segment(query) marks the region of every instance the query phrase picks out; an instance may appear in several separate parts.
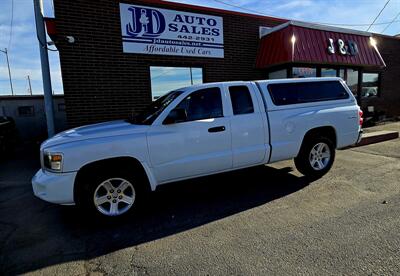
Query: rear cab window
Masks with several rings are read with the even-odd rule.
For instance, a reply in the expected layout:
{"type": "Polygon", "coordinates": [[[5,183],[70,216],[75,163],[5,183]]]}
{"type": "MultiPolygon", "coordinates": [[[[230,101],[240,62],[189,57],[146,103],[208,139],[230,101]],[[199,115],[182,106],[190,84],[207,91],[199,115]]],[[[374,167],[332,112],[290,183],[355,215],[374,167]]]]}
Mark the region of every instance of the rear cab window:
{"type": "Polygon", "coordinates": [[[347,99],[350,97],[347,91],[339,81],[316,81],[314,82],[302,82],[280,83],[272,83],[267,86],[272,100],[275,105],[286,105],[325,101],[347,99]]]}
{"type": "Polygon", "coordinates": [[[253,103],[250,92],[248,87],[244,85],[239,85],[241,86],[231,86],[229,87],[229,91],[232,107],[233,113],[234,115],[238,115],[254,113],[254,108],[253,103]]]}

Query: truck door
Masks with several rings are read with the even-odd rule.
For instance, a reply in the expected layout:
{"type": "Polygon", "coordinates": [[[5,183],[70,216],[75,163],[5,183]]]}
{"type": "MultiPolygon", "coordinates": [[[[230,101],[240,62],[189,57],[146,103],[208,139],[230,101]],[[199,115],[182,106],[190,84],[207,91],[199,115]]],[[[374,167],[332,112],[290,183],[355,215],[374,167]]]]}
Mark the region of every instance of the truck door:
{"type": "Polygon", "coordinates": [[[232,111],[230,118],[231,133],[232,139],[233,167],[235,168],[248,166],[264,162],[264,160],[268,160],[269,155],[268,130],[269,132],[264,106],[260,103],[262,103],[261,95],[257,95],[253,87],[249,84],[244,83],[242,84],[234,85],[226,84],[225,87],[229,95],[232,111]]]}
{"type": "Polygon", "coordinates": [[[185,97],[171,112],[175,110],[185,111],[186,115],[186,119],[177,123],[153,125],[148,133],[149,150],[151,163],[154,169],[155,176],[159,183],[215,172],[231,169],[232,165],[231,137],[230,130],[229,118],[225,117],[225,112],[224,105],[226,102],[225,94],[221,94],[221,87],[210,87],[194,91],[185,97]]]}

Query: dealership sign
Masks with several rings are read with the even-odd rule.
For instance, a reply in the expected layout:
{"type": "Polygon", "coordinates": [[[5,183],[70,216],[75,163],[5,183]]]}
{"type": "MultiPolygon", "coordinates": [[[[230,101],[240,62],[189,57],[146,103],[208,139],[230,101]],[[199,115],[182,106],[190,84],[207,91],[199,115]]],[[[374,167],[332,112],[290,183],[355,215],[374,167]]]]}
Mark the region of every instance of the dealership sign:
{"type": "Polygon", "coordinates": [[[132,53],[162,55],[191,56],[220,58],[224,58],[223,27],[223,21],[221,17],[192,13],[127,4],[120,3],[121,29],[122,33],[123,51],[127,53],[132,53]]]}
{"type": "MultiPolygon", "coordinates": [[[[346,44],[343,39],[337,39],[337,43],[336,41],[338,52],[342,55],[347,55],[354,56],[358,54],[358,47],[356,42],[352,40],[348,40],[346,44]]],[[[328,47],[327,47],[329,55],[330,54],[335,54],[335,44],[333,39],[329,37],[328,42],[328,47]]]]}

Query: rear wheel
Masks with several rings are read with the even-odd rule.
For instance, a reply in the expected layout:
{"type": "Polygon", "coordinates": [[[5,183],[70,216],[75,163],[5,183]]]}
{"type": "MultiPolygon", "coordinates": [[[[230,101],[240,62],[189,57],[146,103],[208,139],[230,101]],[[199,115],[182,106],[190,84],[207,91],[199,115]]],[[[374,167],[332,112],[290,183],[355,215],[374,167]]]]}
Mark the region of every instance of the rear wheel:
{"type": "Polygon", "coordinates": [[[313,178],[319,178],[326,174],[329,171],[333,164],[335,156],[335,148],[333,142],[329,138],[325,137],[309,137],[303,144],[300,151],[298,156],[294,159],[296,167],[302,174],[308,177],[313,178]]]}

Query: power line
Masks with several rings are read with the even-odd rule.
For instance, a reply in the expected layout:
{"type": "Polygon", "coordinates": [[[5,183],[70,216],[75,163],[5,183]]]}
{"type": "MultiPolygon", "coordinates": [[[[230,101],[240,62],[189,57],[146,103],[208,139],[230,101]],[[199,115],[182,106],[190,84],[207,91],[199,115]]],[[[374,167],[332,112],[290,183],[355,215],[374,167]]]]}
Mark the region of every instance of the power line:
{"type": "Polygon", "coordinates": [[[400,11],[393,19],[383,30],[381,33],[384,33],[392,23],[394,23],[400,14],[400,11]]]}
{"type": "Polygon", "coordinates": [[[378,14],[370,25],[367,29],[366,31],[369,31],[370,29],[377,19],[381,14],[387,5],[390,1],[391,0],[388,0],[378,14]]]}
{"type": "Polygon", "coordinates": [[[233,7],[241,9],[247,11],[254,13],[254,12],[257,13],[269,16],[269,15],[263,13],[258,11],[246,8],[236,5],[229,3],[219,0],[214,0],[215,2],[220,3],[233,7]]]}
{"type": "MultiPolygon", "coordinates": [[[[328,25],[341,26],[357,26],[355,27],[362,26],[367,26],[371,25],[370,23],[358,24],[352,24],[336,23],[329,23],[313,22],[311,23],[320,24],[328,25]]],[[[378,23],[374,23],[373,26],[384,25],[385,25],[390,23],[392,22],[380,22],[378,23]]],[[[400,20],[396,20],[391,23],[393,23],[398,22],[400,22],[400,20]]]]}
{"type": "Polygon", "coordinates": [[[14,11],[14,2],[15,1],[11,0],[11,13],[10,28],[9,40],[8,45],[8,49],[10,49],[10,46],[12,38],[13,23],[14,11]]]}
{"type": "MultiPolygon", "coordinates": [[[[354,27],[369,26],[373,25],[374,26],[381,25],[385,25],[390,23],[392,22],[384,22],[374,23],[375,21],[375,19],[373,23],[373,24],[368,23],[352,24],[341,23],[321,22],[311,22],[309,23],[325,25],[341,26],[354,27]]],[[[257,13],[258,14],[267,16],[274,17],[274,16],[267,14],[264,13],[259,11],[246,8],[223,1],[219,0],[212,0],[214,1],[222,4],[240,9],[246,11],[253,13],[257,13]]],[[[400,22],[400,20],[395,20],[391,23],[400,22]]]]}

